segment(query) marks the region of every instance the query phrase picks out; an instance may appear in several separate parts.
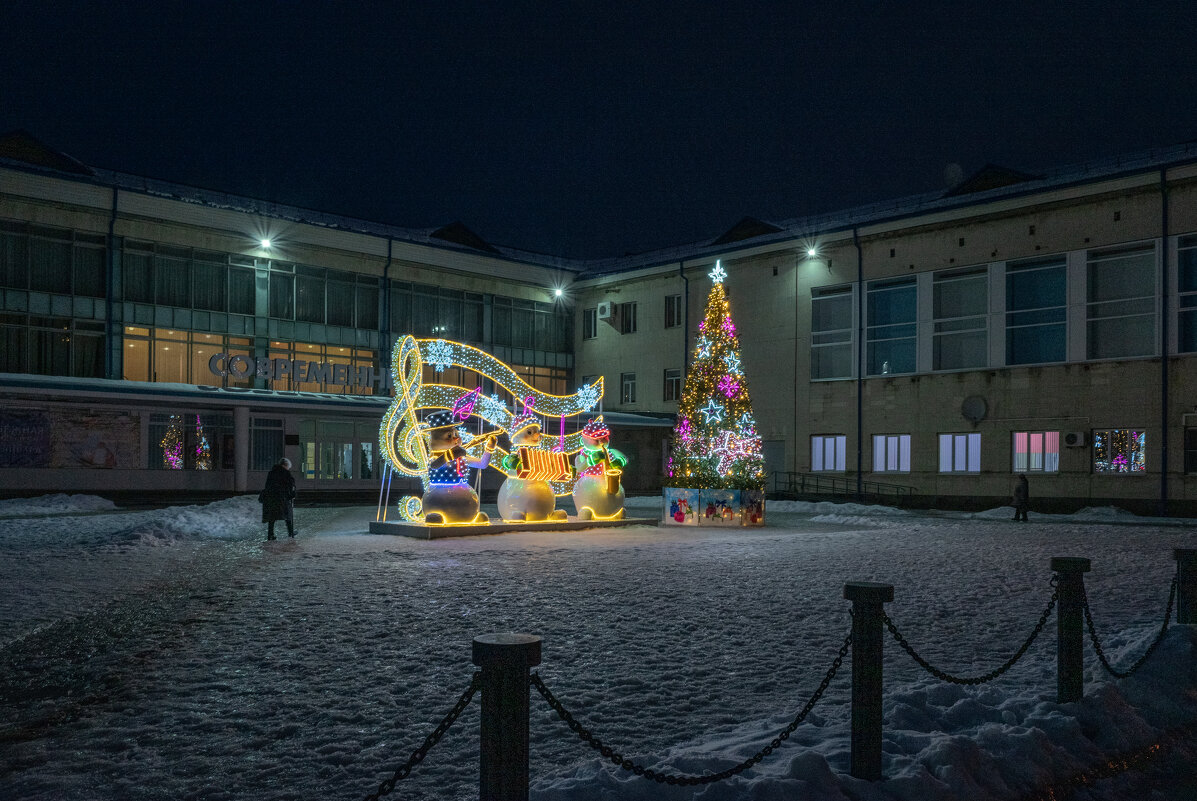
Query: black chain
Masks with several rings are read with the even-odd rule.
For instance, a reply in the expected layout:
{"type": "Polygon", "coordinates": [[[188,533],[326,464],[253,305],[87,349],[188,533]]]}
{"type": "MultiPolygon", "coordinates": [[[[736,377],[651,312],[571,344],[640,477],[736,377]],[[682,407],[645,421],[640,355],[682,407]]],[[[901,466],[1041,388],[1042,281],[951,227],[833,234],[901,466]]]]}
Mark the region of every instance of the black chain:
{"type": "Polygon", "coordinates": [[[558,715],[581,740],[622,769],[662,784],[688,786],[705,785],[724,780],[739,774],[758,763],[782,745],[804,720],[820,699],[841,666],[851,646],[853,636],[849,633],[827,673],[816,690],[792,722],[767,745],[754,755],[734,766],[717,773],[698,776],[676,775],[664,773],[643,766],[615,751],[581,725],[551,692],[537,673],[531,673],[530,682],[536,688],[558,715]]]}
{"type": "Polygon", "coordinates": [[[396,783],[408,777],[414,767],[423,761],[432,747],[436,745],[465,709],[480,686],[480,672],[475,672],[469,686],[462,694],[454,706],[432,733],[428,735],[421,746],[415,750],[405,763],[398,768],[391,777],[380,784],[377,791],[366,796],[364,801],[376,801],[394,790],[396,783]]]}
{"type": "Polygon", "coordinates": [[[1057,587],[1059,579],[1058,574],[1053,576],[1050,583],[1053,589],[1052,595],[1033,631],[1012,657],[999,667],[985,675],[973,677],[956,677],[934,667],[915,651],[898,630],[888,615],[883,615],[884,622],[897,643],[923,668],[940,680],[954,684],[975,686],[991,681],[1009,670],[1026,652],[1045,627],[1047,621],[1058,600],[1059,593],[1057,587]]]}
{"type": "Polygon", "coordinates": [[[1107,672],[1117,678],[1126,678],[1134,674],[1148,659],[1162,640],[1168,629],[1178,585],[1178,579],[1175,575],[1171,584],[1164,620],[1159,633],[1155,639],[1138,660],[1124,672],[1117,671],[1110,663],[1104,653],[1101,642],[1096,633],[1087,596],[1083,584],[1081,589],[1084,612],[1090,637],[1099,660],[1107,672]]]}

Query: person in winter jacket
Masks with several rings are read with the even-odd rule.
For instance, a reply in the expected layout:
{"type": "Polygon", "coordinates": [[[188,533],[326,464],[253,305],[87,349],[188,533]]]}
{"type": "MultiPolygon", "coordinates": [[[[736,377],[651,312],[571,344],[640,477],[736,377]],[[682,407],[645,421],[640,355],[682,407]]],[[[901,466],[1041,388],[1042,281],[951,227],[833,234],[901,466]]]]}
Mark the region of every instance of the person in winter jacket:
{"type": "Polygon", "coordinates": [[[1014,521],[1019,521],[1028,522],[1029,488],[1028,481],[1025,475],[1020,475],[1013,492],[1013,504],[1015,511],[1014,521]]]}
{"type": "Polygon", "coordinates": [[[274,530],[276,521],[285,520],[289,537],[295,537],[293,518],[294,499],[296,495],[296,481],[290,472],[291,464],[288,458],[283,458],[269,471],[264,488],[258,497],[262,507],[262,522],[269,524],[267,540],[276,540],[274,530]]]}

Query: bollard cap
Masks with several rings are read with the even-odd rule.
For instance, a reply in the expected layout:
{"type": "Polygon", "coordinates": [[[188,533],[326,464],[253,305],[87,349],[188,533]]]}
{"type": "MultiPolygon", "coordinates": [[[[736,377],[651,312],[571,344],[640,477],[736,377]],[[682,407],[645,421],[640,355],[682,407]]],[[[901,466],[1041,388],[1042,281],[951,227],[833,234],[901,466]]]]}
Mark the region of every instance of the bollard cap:
{"type": "Polygon", "coordinates": [[[530,667],[541,664],[541,640],[539,636],[517,633],[494,633],[475,637],[473,641],[473,664],[481,667],[516,664],[530,667]]]}
{"type": "Polygon", "coordinates": [[[844,586],[844,598],[855,602],[880,604],[893,601],[894,596],[894,586],[889,584],[869,582],[847,582],[844,586]]]}
{"type": "Polygon", "coordinates": [[[1065,573],[1076,572],[1088,572],[1092,569],[1090,559],[1078,557],[1052,557],[1050,565],[1052,571],[1065,573]]]}

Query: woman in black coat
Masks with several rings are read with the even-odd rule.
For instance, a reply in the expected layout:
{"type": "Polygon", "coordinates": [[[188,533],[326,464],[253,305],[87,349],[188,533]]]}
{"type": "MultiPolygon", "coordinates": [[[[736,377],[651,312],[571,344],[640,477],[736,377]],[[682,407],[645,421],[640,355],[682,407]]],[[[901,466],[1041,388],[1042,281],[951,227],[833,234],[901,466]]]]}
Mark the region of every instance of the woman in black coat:
{"type": "Polygon", "coordinates": [[[268,540],[275,540],[274,526],[277,520],[285,520],[290,538],[295,536],[293,521],[293,501],[296,494],[294,477],[290,473],[291,463],[287,458],[283,458],[269,471],[264,488],[258,497],[262,507],[262,521],[268,524],[268,540]]]}

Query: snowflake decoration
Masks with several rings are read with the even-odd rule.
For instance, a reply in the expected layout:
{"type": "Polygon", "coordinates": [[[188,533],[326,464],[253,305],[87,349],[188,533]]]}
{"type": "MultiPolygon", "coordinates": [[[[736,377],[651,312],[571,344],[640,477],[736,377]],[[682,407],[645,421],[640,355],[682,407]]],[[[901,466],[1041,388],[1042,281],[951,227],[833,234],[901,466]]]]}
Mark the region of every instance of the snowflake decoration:
{"type": "Polygon", "coordinates": [[[472,438],[473,434],[464,426],[459,426],[457,429],[458,434],[461,436],[463,442],[468,442],[472,438]]]}
{"type": "Polygon", "coordinates": [[[507,417],[507,411],[506,404],[500,400],[498,394],[493,394],[489,397],[483,396],[478,397],[478,405],[482,407],[482,416],[492,421],[503,420],[507,417]]]}
{"type": "Polygon", "coordinates": [[[722,330],[730,337],[735,335],[736,328],[730,316],[725,317],[721,325],[722,330]]]}
{"type": "Polygon", "coordinates": [[[715,268],[709,274],[713,282],[717,284],[721,284],[727,275],[726,271],[721,267],[721,261],[717,261],[715,268]]]}
{"type": "Polygon", "coordinates": [[[721,422],[724,411],[722,407],[715,404],[714,399],[710,399],[705,407],[698,409],[706,418],[706,423],[721,422]]]}
{"type": "Polygon", "coordinates": [[[740,368],[741,360],[733,353],[724,357],[724,361],[730,373],[737,374],[740,372],[740,368]]]}
{"type": "Polygon", "coordinates": [[[595,406],[599,399],[598,388],[594,385],[586,385],[579,389],[577,393],[578,400],[582,405],[584,410],[588,410],[595,406]]]}
{"type": "Polygon", "coordinates": [[[719,379],[718,384],[719,389],[723,392],[728,399],[734,398],[738,393],[740,389],[740,384],[731,375],[724,375],[719,379]]]}
{"type": "Polygon", "coordinates": [[[444,339],[439,339],[429,345],[425,355],[428,362],[432,364],[438,373],[443,371],[453,363],[452,347],[444,339]]]}
{"type": "Polygon", "coordinates": [[[692,426],[689,418],[683,417],[679,422],[677,428],[678,436],[685,442],[689,442],[693,436],[692,426]]]}

